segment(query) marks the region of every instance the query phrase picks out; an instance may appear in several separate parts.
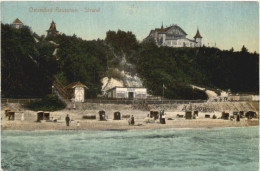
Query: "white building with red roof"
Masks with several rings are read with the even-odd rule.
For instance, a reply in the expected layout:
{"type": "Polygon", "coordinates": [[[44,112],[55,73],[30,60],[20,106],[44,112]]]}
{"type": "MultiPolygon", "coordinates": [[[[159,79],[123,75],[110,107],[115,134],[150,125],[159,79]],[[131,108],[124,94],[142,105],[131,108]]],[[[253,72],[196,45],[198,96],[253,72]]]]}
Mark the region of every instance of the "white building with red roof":
{"type": "Polygon", "coordinates": [[[76,82],[72,83],[65,87],[65,89],[68,93],[69,97],[68,98],[75,102],[84,102],[85,100],[85,89],[88,89],[88,87],[80,82],[76,82]]]}

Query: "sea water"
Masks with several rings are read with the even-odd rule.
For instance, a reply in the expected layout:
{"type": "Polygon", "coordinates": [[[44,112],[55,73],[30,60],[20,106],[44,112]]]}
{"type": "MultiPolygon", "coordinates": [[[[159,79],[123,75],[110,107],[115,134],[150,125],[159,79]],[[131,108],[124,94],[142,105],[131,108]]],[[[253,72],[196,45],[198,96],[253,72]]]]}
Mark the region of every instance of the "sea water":
{"type": "Polygon", "coordinates": [[[101,131],[90,131],[86,130],[70,131],[3,131],[1,139],[2,146],[1,157],[2,168],[6,171],[78,171],[121,170],[125,171],[132,170],[139,170],[143,171],[147,170],[161,171],[165,170],[188,171],[249,171],[258,171],[259,152],[258,127],[246,127],[244,128],[223,128],[201,129],[171,129],[149,130],[137,130],[117,131],[113,130],[101,131]]]}

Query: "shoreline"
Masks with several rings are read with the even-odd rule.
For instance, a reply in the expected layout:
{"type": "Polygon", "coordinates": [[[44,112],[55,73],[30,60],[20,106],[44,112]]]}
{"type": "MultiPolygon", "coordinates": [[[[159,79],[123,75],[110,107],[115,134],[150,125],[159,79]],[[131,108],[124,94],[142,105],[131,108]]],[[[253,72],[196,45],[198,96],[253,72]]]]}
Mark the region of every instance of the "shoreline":
{"type": "MultiPolygon", "coordinates": [[[[144,123],[145,119],[149,111],[137,109],[133,109],[131,105],[101,105],[91,106],[94,108],[72,110],[66,109],[58,111],[50,112],[50,121],[36,122],[37,118],[37,112],[25,109],[19,104],[7,104],[2,106],[1,113],[2,114],[1,127],[1,131],[9,130],[20,131],[18,130],[27,131],[34,131],[45,130],[49,131],[54,130],[109,130],[113,131],[128,130],[142,130],[165,129],[202,129],[223,128],[238,127],[259,126],[259,118],[255,118],[251,119],[243,118],[239,121],[234,120],[212,119],[213,114],[218,118],[220,118],[222,114],[221,112],[217,111],[213,113],[205,112],[198,112],[198,118],[194,119],[188,119],[176,117],[179,115],[185,115],[185,111],[181,111],[181,106],[177,108],[165,108],[165,112],[166,124],[152,123],[144,123]],[[114,112],[120,110],[121,116],[126,115],[130,116],[134,115],[135,121],[135,125],[133,126],[128,124],[128,119],[114,120],[114,112]],[[15,120],[9,120],[5,115],[5,109],[8,107],[15,111],[15,120]],[[106,113],[106,117],[107,121],[99,121],[99,116],[98,112],[103,109],[106,113]],[[65,117],[69,114],[71,120],[69,128],[66,126],[65,117]],[[87,115],[89,116],[95,115],[97,119],[93,120],[87,120],[82,118],[87,115]],[[205,118],[206,115],[210,115],[210,118],[205,118]],[[77,125],[78,121],[80,123],[79,128],[77,125]],[[53,122],[54,118],[58,122],[53,122]]],[[[229,114],[234,113],[230,109],[229,114]]],[[[155,110],[161,110],[159,109],[155,108],[155,110]]],[[[255,111],[258,113],[258,109],[255,111]]]]}
{"type": "Polygon", "coordinates": [[[243,119],[242,118],[240,122],[227,120],[217,119],[215,120],[211,119],[206,119],[202,118],[204,119],[188,120],[183,119],[171,121],[167,120],[166,124],[150,123],[142,123],[138,122],[139,125],[128,125],[127,120],[113,121],[89,121],[89,120],[81,122],[80,127],[76,127],[75,121],[68,128],[65,124],[65,122],[56,123],[52,122],[48,122],[42,123],[26,121],[9,121],[3,125],[1,125],[1,131],[59,131],[57,130],[64,131],[84,131],[82,130],[91,131],[116,131],[139,130],[147,130],[170,129],[204,129],[227,128],[233,128],[244,127],[259,126],[259,120],[257,119],[247,120],[243,119]]]}
{"type": "Polygon", "coordinates": [[[230,127],[232,126],[224,127],[196,127],[194,128],[190,127],[186,127],[180,128],[182,127],[170,128],[153,128],[135,129],[44,129],[34,130],[22,129],[24,130],[18,129],[6,129],[0,131],[4,132],[19,131],[34,132],[32,131],[43,132],[60,131],[113,131],[117,132],[124,131],[141,130],[192,130],[201,129],[205,130],[216,129],[236,128],[240,128],[255,127],[259,127],[260,125],[254,125],[250,126],[246,126],[230,127]]]}

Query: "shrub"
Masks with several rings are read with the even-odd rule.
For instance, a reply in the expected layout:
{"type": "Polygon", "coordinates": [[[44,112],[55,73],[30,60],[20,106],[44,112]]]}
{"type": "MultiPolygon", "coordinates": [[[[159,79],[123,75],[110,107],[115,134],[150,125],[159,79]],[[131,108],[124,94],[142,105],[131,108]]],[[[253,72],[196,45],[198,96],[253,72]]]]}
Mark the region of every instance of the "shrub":
{"type": "Polygon", "coordinates": [[[59,99],[56,95],[48,94],[50,95],[48,95],[41,100],[40,101],[36,101],[32,103],[25,105],[25,108],[27,108],[31,110],[37,111],[41,110],[46,111],[53,111],[60,110],[65,108],[66,104],[59,99]]]}

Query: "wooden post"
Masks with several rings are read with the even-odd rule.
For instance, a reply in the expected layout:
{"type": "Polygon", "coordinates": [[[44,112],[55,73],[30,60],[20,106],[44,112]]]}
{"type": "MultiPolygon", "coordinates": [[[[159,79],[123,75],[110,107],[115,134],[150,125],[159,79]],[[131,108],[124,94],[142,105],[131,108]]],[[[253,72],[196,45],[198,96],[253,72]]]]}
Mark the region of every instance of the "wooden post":
{"type": "Polygon", "coordinates": [[[162,101],[164,98],[164,83],[163,86],[163,98],[162,101]]]}

